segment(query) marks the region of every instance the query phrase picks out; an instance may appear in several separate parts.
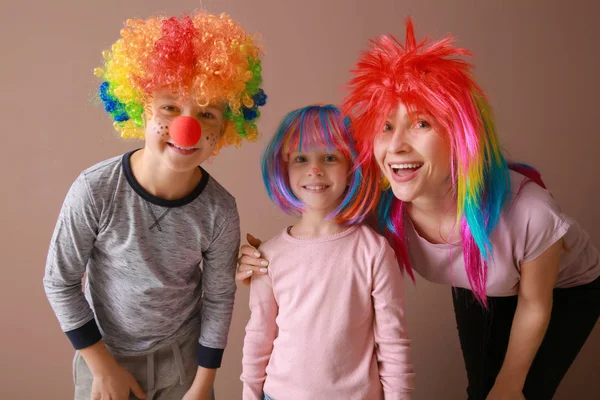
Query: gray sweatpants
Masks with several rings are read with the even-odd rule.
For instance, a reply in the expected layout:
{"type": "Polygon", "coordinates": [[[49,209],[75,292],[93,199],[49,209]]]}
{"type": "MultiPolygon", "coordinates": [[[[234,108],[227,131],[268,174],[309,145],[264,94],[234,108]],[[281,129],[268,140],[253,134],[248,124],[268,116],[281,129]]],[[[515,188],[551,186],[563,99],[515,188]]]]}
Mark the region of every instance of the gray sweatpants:
{"type": "MultiPolygon", "coordinates": [[[[145,355],[133,356],[116,356],[116,361],[134,376],[147,395],[147,400],[181,400],[192,384],[198,367],[196,361],[197,337],[192,337],[173,344],[161,347],[145,355]]],[[[73,376],[75,388],[74,400],[90,400],[93,377],[81,354],[77,350],[73,362],[73,376]]],[[[134,395],[130,393],[130,400],[137,399],[134,395]]]]}

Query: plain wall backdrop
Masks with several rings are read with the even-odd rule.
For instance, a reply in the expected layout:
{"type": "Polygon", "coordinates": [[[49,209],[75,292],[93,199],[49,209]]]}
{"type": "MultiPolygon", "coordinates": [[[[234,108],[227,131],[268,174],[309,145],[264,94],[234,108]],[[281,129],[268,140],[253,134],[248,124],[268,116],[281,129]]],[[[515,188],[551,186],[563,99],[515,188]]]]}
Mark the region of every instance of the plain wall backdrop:
{"type": "MultiPolygon", "coordinates": [[[[550,1],[402,0],[221,0],[179,0],[31,1],[2,2],[0,17],[1,136],[0,161],[2,189],[0,213],[1,282],[0,295],[0,399],[72,399],[71,346],[59,326],[44,295],[42,280],[49,241],[66,191],[80,171],[102,160],[142,145],[120,139],[94,96],[99,83],[91,71],[102,62],[101,52],[117,40],[125,19],[133,17],[146,18],[157,13],[176,14],[203,7],[214,13],[227,12],[248,30],[261,33],[266,53],[264,60],[264,86],[269,99],[259,124],[263,135],[260,142],[224,151],[205,168],[238,199],[243,233],[250,232],[265,240],[294,219],[283,215],[268,200],[260,178],[259,158],[264,146],[285,112],[312,103],[339,103],[351,68],[369,38],[389,32],[403,38],[405,16],[413,16],[418,39],[428,35],[437,39],[450,32],[475,55],[477,79],[491,98],[503,147],[515,159],[537,166],[565,211],[580,222],[600,248],[600,183],[598,162],[600,143],[597,120],[600,104],[600,58],[598,54],[600,3],[593,0],[550,1]]],[[[453,316],[450,289],[418,280],[416,286],[408,281],[407,307],[417,375],[416,399],[465,399],[466,379],[453,316]]],[[[240,398],[241,349],[248,314],[248,289],[239,287],[228,347],[215,385],[219,400],[240,398]]],[[[560,387],[557,399],[600,399],[600,327],[596,328],[560,387]]]]}

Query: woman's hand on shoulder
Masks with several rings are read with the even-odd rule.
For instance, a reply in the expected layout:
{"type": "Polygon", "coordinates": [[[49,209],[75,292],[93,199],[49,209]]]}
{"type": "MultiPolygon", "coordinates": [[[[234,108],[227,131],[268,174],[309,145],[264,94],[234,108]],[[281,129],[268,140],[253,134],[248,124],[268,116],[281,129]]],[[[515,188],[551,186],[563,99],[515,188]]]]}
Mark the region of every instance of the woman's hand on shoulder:
{"type": "Polygon", "coordinates": [[[262,242],[250,234],[247,234],[246,239],[247,237],[248,244],[244,244],[240,249],[241,255],[238,261],[238,265],[235,279],[248,287],[250,284],[251,276],[255,274],[266,274],[268,270],[267,269],[269,262],[263,258],[261,258],[261,254],[258,248],[262,242]]]}

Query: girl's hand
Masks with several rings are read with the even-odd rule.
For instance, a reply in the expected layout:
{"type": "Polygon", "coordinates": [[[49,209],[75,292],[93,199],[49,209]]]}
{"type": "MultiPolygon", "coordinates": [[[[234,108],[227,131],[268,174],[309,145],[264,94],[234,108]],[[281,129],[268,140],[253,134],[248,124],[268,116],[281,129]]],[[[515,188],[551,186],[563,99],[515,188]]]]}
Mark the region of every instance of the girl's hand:
{"type": "Polygon", "coordinates": [[[261,253],[257,250],[261,243],[261,240],[254,237],[250,234],[247,234],[248,245],[243,245],[240,250],[242,254],[238,261],[238,266],[235,280],[242,282],[245,286],[250,286],[250,279],[253,274],[263,274],[267,273],[267,267],[269,263],[267,260],[261,258],[261,253]]]}

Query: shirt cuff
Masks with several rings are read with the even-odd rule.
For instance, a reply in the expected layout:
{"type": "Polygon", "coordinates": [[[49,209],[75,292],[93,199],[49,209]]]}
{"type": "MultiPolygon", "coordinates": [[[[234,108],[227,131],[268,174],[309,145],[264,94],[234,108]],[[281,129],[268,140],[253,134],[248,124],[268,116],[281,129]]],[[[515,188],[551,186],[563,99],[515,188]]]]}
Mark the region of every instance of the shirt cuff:
{"type": "Polygon", "coordinates": [[[95,319],[93,319],[88,322],[82,326],[76,329],[66,332],[65,332],[67,336],[76,350],[84,349],[98,342],[103,338],[96,323],[95,319]]]}
{"type": "Polygon", "coordinates": [[[206,347],[199,343],[197,351],[197,365],[206,368],[215,369],[220,367],[224,351],[224,349],[218,349],[206,347]]]}

